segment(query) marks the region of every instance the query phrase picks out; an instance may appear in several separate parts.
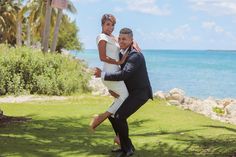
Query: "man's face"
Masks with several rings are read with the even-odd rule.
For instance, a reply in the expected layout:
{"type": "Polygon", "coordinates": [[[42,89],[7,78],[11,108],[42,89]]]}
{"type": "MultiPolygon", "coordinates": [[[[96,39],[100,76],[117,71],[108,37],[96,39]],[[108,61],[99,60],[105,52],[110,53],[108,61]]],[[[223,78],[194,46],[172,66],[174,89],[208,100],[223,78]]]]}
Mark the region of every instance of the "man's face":
{"type": "Polygon", "coordinates": [[[119,36],[118,41],[121,49],[125,49],[129,47],[132,43],[133,42],[133,38],[131,37],[127,34],[119,34],[119,36]]]}

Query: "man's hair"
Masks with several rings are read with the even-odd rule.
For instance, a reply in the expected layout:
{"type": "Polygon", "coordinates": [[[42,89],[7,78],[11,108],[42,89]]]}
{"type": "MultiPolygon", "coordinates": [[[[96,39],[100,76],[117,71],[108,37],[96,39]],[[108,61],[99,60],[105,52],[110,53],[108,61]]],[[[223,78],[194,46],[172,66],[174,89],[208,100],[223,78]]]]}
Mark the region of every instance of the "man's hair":
{"type": "Polygon", "coordinates": [[[128,34],[132,39],[133,37],[133,33],[131,29],[129,28],[123,28],[120,30],[120,34],[128,34]]]}
{"type": "Polygon", "coordinates": [[[106,21],[111,21],[115,26],[116,22],[116,18],[111,14],[104,14],[102,17],[101,22],[102,26],[106,21]]]}

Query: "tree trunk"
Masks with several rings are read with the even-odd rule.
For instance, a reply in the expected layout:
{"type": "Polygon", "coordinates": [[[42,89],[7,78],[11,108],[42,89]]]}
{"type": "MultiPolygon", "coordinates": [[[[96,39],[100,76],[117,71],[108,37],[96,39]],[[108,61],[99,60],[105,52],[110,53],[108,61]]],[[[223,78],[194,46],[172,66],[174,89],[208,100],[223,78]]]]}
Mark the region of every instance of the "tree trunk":
{"type": "Polygon", "coordinates": [[[63,14],[63,10],[61,9],[57,9],[59,10],[58,13],[56,23],[54,32],[53,39],[51,47],[51,52],[55,52],[57,43],[58,37],[60,26],[61,21],[63,14]]]}
{"type": "MultiPolygon", "coordinates": [[[[22,46],[22,24],[21,20],[20,13],[18,13],[17,20],[17,29],[16,38],[16,42],[17,46],[22,46]]],[[[22,1],[18,0],[18,4],[19,8],[21,4],[21,2],[22,1]]]]}
{"type": "Polygon", "coordinates": [[[52,7],[50,6],[51,4],[51,0],[47,0],[46,9],[45,19],[45,23],[43,35],[43,39],[42,44],[43,48],[43,52],[48,52],[48,43],[50,32],[50,25],[51,17],[52,7]]]}
{"type": "Polygon", "coordinates": [[[3,112],[0,108],[0,120],[3,116],[3,112]]]}
{"type": "Polygon", "coordinates": [[[22,46],[22,40],[21,36],[22,32],[22,24],[20,20],[18,18],[17,25],[17,34],[16,39],[17,37],[17,46],[22,46]]]}
{"type": "Polygon", "coordinates": [[[27,44],[26,44],[29,48],[31,44],[31,33],[30,28],[31,30],[30,23],[28,20],[27,25],[27,44]]]}

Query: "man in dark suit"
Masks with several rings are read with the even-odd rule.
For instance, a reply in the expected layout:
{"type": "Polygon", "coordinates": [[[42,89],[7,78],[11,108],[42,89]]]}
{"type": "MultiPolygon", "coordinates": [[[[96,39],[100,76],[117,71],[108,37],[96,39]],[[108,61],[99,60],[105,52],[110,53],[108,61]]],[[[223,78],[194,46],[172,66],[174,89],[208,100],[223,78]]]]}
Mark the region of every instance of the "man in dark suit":
{"type": "Polygon", "coordinates": [[[133,39],[133,33],[131,29],[127,28],[120,29],[119,39],[118,39],[121,50],[120,58],[122,56],[122,52],[128,53],[126,60],[121,66],[121,70],[116,72],[110,73],[106,72],[106,73],[102,72],[99,68],[96,68],[95,73],[95,77],[101,77],[105,80],[112,81],[124,81],[127,87],[129,94],[127,98],[120,107],[115,114],[114,117],[108,117],[111,123],[116,134],[118,134],[120,139],[121,149],[121,153],[117,156],[122,157],[127,157],[133,155],[134,151],[134,147],[129,136],[129,131],[128,127],[127,118],[138,110],[141,106],[147,102],[149,98],[153,99],[153,95],[147,71],[144,57],[142,53],[138,52],[134,49],[132,49],[133,39]]]}

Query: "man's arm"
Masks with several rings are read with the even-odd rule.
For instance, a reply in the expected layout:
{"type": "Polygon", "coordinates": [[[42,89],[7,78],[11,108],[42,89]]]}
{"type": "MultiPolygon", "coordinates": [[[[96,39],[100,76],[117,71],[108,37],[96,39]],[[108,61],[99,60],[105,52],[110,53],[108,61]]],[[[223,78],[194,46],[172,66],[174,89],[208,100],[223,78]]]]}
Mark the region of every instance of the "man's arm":
{"type": "Polygon", "coordinates": [[[135,53],[130,56],[125,64],[124,68],[120,71],[110,73],[108,72],[105,73],[104,80],[115,81],[120,81],[125,80],[131,76],[136,72],[137,72],[138,69],[142,62],[140,53],[135,53]]]}

